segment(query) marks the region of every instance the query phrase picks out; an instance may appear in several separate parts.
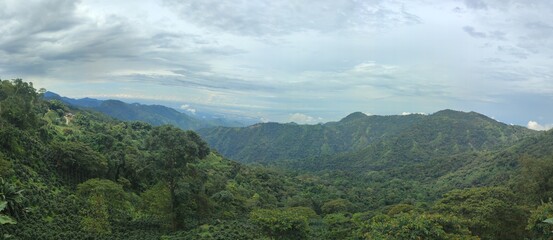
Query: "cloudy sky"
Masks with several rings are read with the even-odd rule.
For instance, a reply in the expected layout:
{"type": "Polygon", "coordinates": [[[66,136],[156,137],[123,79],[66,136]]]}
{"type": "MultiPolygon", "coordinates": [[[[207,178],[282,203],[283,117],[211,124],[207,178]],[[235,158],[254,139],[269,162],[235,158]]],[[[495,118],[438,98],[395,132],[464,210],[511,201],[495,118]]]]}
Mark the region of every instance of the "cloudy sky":
{"type": "Polygon", "coordinates": [[[354,111],[383,115],[419,112],[430,113],[446,108],[483,113],[500,121],[542,129],[551,127],[553,119],[553,1],[545,0],[389,0],[269,0],[125,1],[74,1],[70,0],[34,1],[0,0],[0,79],[24,78],[37,86],[71,97],[113,98],[147,103],[160,102],[190,110],[205,110],[244,115],[270,121],[312,123],[337,120],[354,111]]]}

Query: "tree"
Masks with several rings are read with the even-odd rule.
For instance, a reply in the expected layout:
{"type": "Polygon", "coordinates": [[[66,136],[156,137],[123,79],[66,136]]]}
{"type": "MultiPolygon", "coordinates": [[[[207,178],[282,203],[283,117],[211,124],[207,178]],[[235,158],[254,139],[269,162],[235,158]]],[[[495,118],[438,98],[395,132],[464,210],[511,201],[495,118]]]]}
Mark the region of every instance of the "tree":
{"type": "Polygon", "coordinates": [[[400,213],[393,216],[383,215],[378,215],[372,218],[368,226],[369,232],[363,234],[363,238],[367,239],[406,240],[433,239],[437,240],[460,239],[477,239],[479,238],[471,235],[471,233],[459,218],[437,214],[420,213],[411,212],[407,213],[400,213]]]}
{"type": "MultiPolygon", "coordinates": [[[[309,228],[308,222],[309,214],[304,211],[297,211],[293,208],[288,209],[259,209],[255,210],[250,213],[250,220],[262,229],[267,235],[276,239],[304,239],[307,237],[309,228]]],[[[312,210],[311,213],[316,215],[312,210]]]]}
{"type": "Polygon", "coordinates": [[[144,202],[145,208],[147,213],[154,217],[156,221],[159,221],[165,227],[171,227],[173,214],[171,207],[171,203],[170,192],[167,185],[168,184],[158,183],[141,194],[142,199],[144,202]]]}
{"type": "Polygon", "coordinates": [[[327,214],[323,219],[324,224],[327,226],[328,232],[325,234],[328,239],[351,239],[353,234],[354,224],[349,216],[345,214],[341,213],[336,213],[332,214],[327,214]]]}
{"type": "Polygon", "coordinates": [[[172,218],[171,225],[173,230],[177,229],[178,225],[178,218],[176,210],[179,204],[176,195],[177,183],[182,179],[186,172],[189,164],[204,158],[209,154],[209,149],[204,141],[193,131],[184,131],[172,126],[167,125],[153,128],[149,136],[146,140],[146,145],[152,154],[154,164],[158,166],[160,178],[167,184],[170,194],[172,218]]]}
{"type": "Polygon", "coordinates": [[[11,81],[7,80],[0,80],[0,123],[3,128],[3,120],[4,120],[18,128],[22,129],[26,129],[38,126],[39,120],[33,109],[37,103],[39,96],[31,83],[24,82],[20,79],[16,79],[11,81]]]}
{"type": "Polygon", "coordinates": [[[520,160],[521,168],[521,172],[518,183],[518,187],[526,199],[532,203],[536,204],[547,201],[553,194],[553,164],[551,164],[553,161],[553,157],[538,158],[527,156],[522,156],[520,160]]]}
{"type": "Polygon", "coordinates": [[[544,221],[553,217],[553,202],[549,201],[551,202],[543,203],[534,210],[531,211],[531,214],[528,220],[528,224],[526,228],[530,233],[532,237],[531,239],[540,240],[547,240],[553,238],[553,225],[549,222],[544,221]]]}
{"type": "Polygon", "coordinates": [[[78,185],[77,188],[77,195],[86,202],[85,206],[80,211],[82,217],[81,222],[81,226],[84,231],[100,234],[107,234],[111,233],[111,222],[122,222],[128,219],[128,213],[130,209],[127,195],[124,191],[121,185],[106,179],[91,179],[78,185]]]}
{"type": "Polygon", "coordinates": [[[88,206],[81,211],[83,215],[81,222],[82,229],[85,231],[94,233],[99,234],[107,234],[111,233],[111,225],[109,219],[109,215],[108,206],[106,202],[106,198],[101,194],[95,194],[86,198],[86,205],[88,206]]]}
{"type": "Polygon", "coordinates": [[[336,199],[324,203],[322,207],[321,208],[323,212],[328,214],[333,213],[347,212],[351,209],[352,205],[348,200],[342,199],[336,199]]]}
{"type": "Polygon", "coordinates": [[[438,201],[434,207],[438,212],[446,214],[451,214],[462,218],[468,221],[471,232],[483,239],[524,239],[525,220],[527,219],[527,213],[521,206],[517,205],[518,200],[514,194],[508,189],[500,187],[482,187],[480,188],[472,188],[460,190],[454,190],[445,194],[443,198],[438,201]]]}
{"type": "Polygon", "coordinates": [[[0,178],[0,201],[6,202],[6,206],[4,208],[5,212],[9,215],[14,217],[18,219],[25,215],[27,210],[24,206],[25,199],[22,193],[24,190],[17,190],[15,186],[2,178],[0,178]]]}
{"type": "Polygon", "coordinates": [[[54,141],[51,145],[52,154],[51,155],[52,160],[57,168],[67,176],[71,176],[75,180],[79,181],[83,179],[87,179],[91,177],[99,177],[104,176],[108,166],[107,160],[103,155],[92,149],[89,145],[79,142],[70,142],[68,141],[64,142],[54,141]],[[69,174],[74,174],[79,172],[79,176],[72,176],[69,174]]]}
{"type": "MultiPolygon", "coordinates": [[[[15,224],[17,223],[16,220],[15,220],[9,216],[2,214],[0,214],[0,225],[9,224],[15,224]]],[[[7,202],[5,201],[0,201],[0,212],[4,211],[4,210],[7,206],[7,202]]]]}
{"type": "Polygon", "coordinates": [[[7,160],[3,158],[2,154],[0,152],[0,177],[6,177],[12,174],[13,174],[13,166],[12,162],[7,160]]]}

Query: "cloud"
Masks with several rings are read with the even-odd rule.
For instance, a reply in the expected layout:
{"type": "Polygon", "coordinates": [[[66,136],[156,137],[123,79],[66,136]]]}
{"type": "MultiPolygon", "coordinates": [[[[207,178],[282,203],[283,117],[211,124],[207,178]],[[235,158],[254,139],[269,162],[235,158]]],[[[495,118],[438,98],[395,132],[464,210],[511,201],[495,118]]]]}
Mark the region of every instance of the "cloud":
{"type": "Polygon", "coordinates": [[[407,112],[402,112],[401,115],[404,116],[416,114],[421,115],[427,115],[426,113],[422,112],[417,113],[407,112]]]}
{"type": "Polygon", "coordinates": [[[464,2],[467,8],[480,10],[486,10],[488,8],[485,2],[481,0],[465,0],[464,2]]]}
{"type": "Polygon", "coordinates": [[[506,37],[506,33],[501,31],[493,31],[489,33],[489,38],[497,40],[507,40],[506,37]]]}
{"type": "Polygon", "coordinates": [[[473,27],[469,26],[465,26],[464,28],[463,26],[463,30],[471,36],[477,38],[485,38],[487,37],[486,33],[476,31],[473,27]]]}
{"type": "Polygon", "coordinates": [[[530,53],[528,52],[523,48],[513,46],[509,46],[499,45],[501,46],[497,46],[497,51],[500,52],[504,53],[517,58],[520,59],[527,59],[530,55],[530,53]]]}
{"type": "MultiPolygon", "coordinates": [[[[296,112],[298,120],[318,122],[317,116],[335,120],[355,111],[365,110],[375,114],[397,114],[405,110],[430,112],[457,107],[469,110],[499,109],[498,102],[519,99],[528,106],[528,96],[536,96],[535,108],[522,107],[508,119],[493,111],[493,116],[526,126],[527,120],[517,116],[531,116],[552,104],[553,76],[551,61],[553,54],[553,1],[493,0],[411,1],[403,0],[385,1],[379,0],[261,1],[135,1],[71,1],[67,0],[29,1],[5,0],[0,2],[0,78],[21,78],[34,82],[35,86],[80,97],[102,94],[130,98],[171,100],[176,108],[185,103],[200,109],[218,109],[278,121],[288,121],[296,112]],[[465,41],[472,36],[479,41],[465,41]]],[[[551,113],[541,121],[553,122],[551,113]]]]}
{"type": "Polygon", "coordinates": [[[529,121],[527,125],[527,128],[534,130],[543,131],[549,130],[553,128],[553,124],[548,124],[542,125],[535,121],[529,121]]]}
{"type": "MultiPolygon", "coordinates": [[[[49,76],[56,75],[60,80],[62,75],[70,74],[73,69],[74,73],[89,74],[95,72],[105,72],[97,62],[108,60],[137,58],[150,49],[150,42],[135,31],[125,19],[115,16],[103,16],[99,19],[92,18],[79,10],[80,1],[34,1],[22,3],[11,2],[7,10],[0,14],[3,23],[0,27],[0,32],[3,36],[0,40],[0,70],[5,74],[22,75],[49,76]],[[79,68],[86,64],[95,66],[88,69],[79,68]]],[[[110,66],[116,68],[122,66],[110,66]]]]}
{"type": "Polygon", "coordinates": [[[290,114],[289,119],[289,121],[301,124],[305,124],[314,123],[317,121],[322,121],[322,118],[317,118],[300,113],[293,113],[295,114],[290,114]]]}
{"type": "Polygon", "coordinates": [[[269,84],[265,84],[248,79],[236,78],[224,76],[221,74],[210,72],[208,68],[207,72],[201,71],[194,71],[183,69],[178,70],[173,70],[169,73],[135,73],[113,76],[121,79],[125,79],[128,81],[150,83],[155,83],[166,86],[185,87],[208,89],[223,91],[237,91],[241,92],[248,91],[262,91],[266,92],[271,91],[276,91],[275,87],[269,84]]]}
{"type": "Polygon", "coordinates": [[[193,114],[197,113],[196,112],[196,109],[192,108],[189,104],[184,104],[180,106],[180,109],[187,111],[193,114]]]}
{"type": "Polygon", "coordinates": [[[220,1],[216,0],[188,1],[166,0],[165,4],[170,8],[175,10],[182,18],[201,26],[206,26],[234,34],[259,36],[264,35],[281,35],[311,30],[324,32],[347,29],[372,29],[400,25],[421,23],[421,18],[407,11],[404,3],[373,1],[337,0],[309,1],[274,1],[270,0],[248,1],[220,1]]]}

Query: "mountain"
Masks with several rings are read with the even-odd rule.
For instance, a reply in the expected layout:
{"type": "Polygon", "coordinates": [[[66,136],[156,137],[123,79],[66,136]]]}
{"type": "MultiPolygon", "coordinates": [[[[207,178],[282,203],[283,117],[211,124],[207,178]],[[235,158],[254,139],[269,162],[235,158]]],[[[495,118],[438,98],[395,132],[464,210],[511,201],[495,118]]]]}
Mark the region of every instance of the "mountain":
{"type": "Polygon", "coordinates": [[[361,149],[370,143],[389,135],[393,135],[419,121],[425,116],[419,115],[397,116],[369,116],[359,112],[351,114],[337,122],[313,125],[301,125],[293,123],[260,123],[247,127],[239,128],[221,127],[201,129],[199,133],[212,147],[227,157],[244,162],[268,162],[287,159],[299,159],[309,157],[327,155],[361,149]]]}
{"type": "MultiPolygon", "coordinates": [[[[504,155],[504,151],[541,135],[541,133],[523,127],[504,124],[480,114],[473,112],[468,113],[449,110],[443,110],[428,116],[424,116],[417,122],[394,135],[386,136],[358,150],[329,156],[315,157],[299,160],[287,161],[279,164],[292,169],[301,169],[309,171],[322,171],[326,170],[345,171],[352,173],[361,174],[368,172],[379,172],[380,177],[395,178],[422,181],[430,179],[436,180],[447,175],[455,177],[459,185],[468,186],[493,184],[497,179],[495,174],[503,171],[491,171],[496,167],[489,167],[489,163],[504,163],[505,158],[495,157],[504,155]],[[486,174],[476,174],[469,178],[463,178],[465,170],[470,171],[487,171],[486,174]],[[486,176],[486,181],[481,177],[486,176]]],[[[504,165],[513,168],[518,160],[518,156],[511,159],[510,163],[504,165]]],[[[523,152],[519,150],[514,152],[523,152]]]]}
{"type": "Polygon", "coordinates": [[[171,124],[183,129],[196,129],[209,126],[211,125],[200,120],[179,112],[171,108],[159,105],[146,105],[135,103],[130,104],[117,100],[105,100],[98,106],[93,108],[93,109],[120,120],[127,121],[143,121],[156,126],[160,125],[171,124]]]}
{"type": "MultiPolygon", "coordinates": [[[[438,164],[431,168],[435,170],[440,168],[440,165],[458,165],[458,168],[440,176],[436,183],[437,187],[453,186],[461,188],[465,187],[491,185],[500,185],[509,182],[524,182],[529,180],[532,176],[519,175],[520,170],[524,174],[540,175],[536,173],[547,171],[552,171],[553,141],[553,129],[545,132],[540,132],[515,143],[495,151],[478,153],[471,156],[463,155],[457,156],[438,164]],[[462,164],[456,164],[454,163],[462,160],[462,164]]],[[[525,184],[522,186],[511,186],[514,188],[519,188],[518,191],[524,192],[533,187],[538,187],[533,184],[525,184]]],[[[537,192],[546,195],[542,200],[546,201],[552,193],[543,191],[548,186],[541,186],[537,192]]],[[[535,192],[528,195],[535,195],[535,192]]]]}
{"type": "Polygon", "coordinates": [[[242,128],[219,127],[203,129],[198,132],[212,147],[229,158],[244,162],[274,162],[280,160],[291,160],[333,155],[333,158],[341,158],[339,153],[349,153],[356,156],[347,156],[348,159],[356,159],[355,162],[370,162],[367,157],[379,162],[385,159],[419,160],[433,154],[451,154],[460,153],[471,150],[480,150],[489,149],[506,144],[512,143],[528,135],[533,135],[534,131],[518,126],[511,126],[496,121],[483,115],[473,112],[468,113],[450,110],[443,110],[427,116],[419,114],[388,116],[368,116],[359,112],[351,114],[339,121],[315,125],[308,125],[269,123],[262,123],[242,128]]]}
{"type": "MultiPolygon", "coordinates": [[[[247,143],[258,147],[255,137],[270,134],[277,139],[272,143],[284,145],[272,148],[299,155],[293,144],[300,144],[301,149],[308,150],[318,133],[328,137],[314,143],[327,145],[339,153],[315,155],[302,159],[270,160],[275,166],[247,165],[225,159],[219,154],[211,152],[206,143],[193,131],[184,131],[173,126],[154,126],[139,121],[122,122],[95,111],[67,106],[57,101],[44,101],[32,86],[19,80],[0,81],[0,193],[0,236],[7,239],[409,239],[550,239],[551,227],[542,221],[551,216],[553,204],[548,201],[553,193],[553,131],[539,132],[504,124],[477,113],[446,110],[429,115],[395,116],[367,116],[361,113],[353,113],[338,122],[315,125],[279,124],[271,123],[242,128],[227,128],[240,132],[253,133],[247,143]],[[357,149],[344,147],[339,141],[350,141],[357,149]]],[[[101,101],[110,108],[133,113],[132,107],[118,101],[101,101]]]]}
{"type": "Polygon", "coordinates": [[[197,129],[218,126],[245,126],[242,123],[220,117],[203,116],[199,118],[178,111],[172,108],[160,105],[147,105],[136,103],[127,103],[117,100],[100,100],[89,98],[75,99],[64,97],[52,92],[47,92],[43,95],[45,99],[54,99],[59,100],[70,105],[92,109],[123,121],[143,121],[151,124],[155,126],[167,124],[171,124],[185,130],[192,129],[197,129]]]}
{"type": "Polygon", "coordinates": [[[46,99],[54,99],[59,100],[70,105],[84,107],[92,108],[100,106],[103,101],[101,100],[94,99],[90,98],[74,99],[65,97],[63,97],[55,93],[48,91],[44,93],[43,97],[46,99]]]}
{"type": "Polygon", "coordinates": [[[495,150],[513,144],[526,137],[536,134],[536,132],[520,126],[513,126],[498,122],[481,114],[473,112],[468,113],[450,110],[443,110],[422,118],[416,123],[395,135],[382,138],[378,141],[373,143],[358,151],[349,153],[343,156],[338,156],[333,167],[343,166],[347,168],[368,169],[376,169],[392,165],[397,166],[407,162],[423,162],[433,158],[443,157],[470,152],[475,152],[487,150],[495,150]]]}

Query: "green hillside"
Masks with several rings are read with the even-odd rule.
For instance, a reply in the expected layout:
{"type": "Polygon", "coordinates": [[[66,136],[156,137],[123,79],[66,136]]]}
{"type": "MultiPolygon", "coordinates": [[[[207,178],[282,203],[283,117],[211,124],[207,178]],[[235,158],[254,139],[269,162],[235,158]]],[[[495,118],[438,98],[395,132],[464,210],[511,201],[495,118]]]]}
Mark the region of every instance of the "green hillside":
{"type": "Polygon", "coordinates": [[[477,113],[467,113],[450,110],[443,110],[431,115],[421,117],[419,121],[393,135],[383,137],[359,150],[317,159],[313,163],[313,168],[324,169],[339,169],[353,171],[374,170],[428,162],[433,159],[440,158],[447,158],[453,155],[472,153],[494,150],[511,145],[527,137],[537,135],[537,132],[518,126],[513,126],[504,124],[477,113]],[[327,166],[324,164],[332,164],[327,166]]]}
{"type": "Polygon", "coordinates": [[[362,149],[369,144],[387,136],[393,136],[423,119],[424,115],[392,116],[367,116],[360,112],[351,114],[338,122],[332,122],[324,124],[310,125],[300,125],[293,123],[284,124],[276,123],[261,123],[242,128],[221,127],[202,129],[197,131],[212,147],[227,157],[243,162],[271,162],[277,160],[298,159],[328,155],[362,149]]]}
{"type": "Polygon", "coordinates": [[[185,130],[192,130],[209,127],[224,126],[244,126],[244,124],[239,122],[230,120],[223,118],[214,118],[204,119],[185,114],[172,108],[160,105],[148,105],[136,103],[127,103],[117,100],[100,100],[88,98],[78,99],[74,99],[61,96],[52,92],[45,92],[43,97],[49,100],[58,100],[74,107],[78,107],[93,110],[123,121],[142,121],[157,126],[168,124],[173,125],[185,130]]]}
{"type": "Polygon", "coordinates": [[[428,116],[417,114],[402,116],[367,116],[361,113],[354,113],[337,122],[315,125],[307,125],[268,123],[263,123],[243,128],[230,128],[220,127],[199,130],[199,134],[215,149],[225,156],[243,162],[259,162],[264,163],[282,160],[313,158],[341,153],[355,152],[353,157],[348,156],[345,158],[355,158],[354,162],[366,161],[369,165],[363,163],[359,167],[366,168],[379,162],[397,159],[408,161],[417,161],[439,154],[449,155],[471,151],[490,149],[510,144],[536,133],[523,127],[507,125],[496,121],[478,113],[467,113],[450,110],[444,110],[428,116]]]}
{"type": "MultiPolygon", "coordinates": [[[[157,126],[135,121],[125,122],[98,113],[71,107],[55,100],[47,101],[28,82],[2,80],[0,84],[0,237],[7,239],[550,239],[553,226],[543,221],[553,216],[553,204],[550,200],[553,189],[553,131],[537,132],[500,123],[479,114],[446,110],[427,116],[367,116],[355,113],[338,122],[312,126],[289,124],[263,124],[246,128],[249,132],[259,127],[277,137],[285,129],[288,136],[302,128],[304,136],[315,136],[313,131],[343,138],[327,138],[326,143],[348,141],[357,145],[353,151],[336,147],[337,155],[314,155],[306,159],[272,160],[273,167],[246,165],[227,159],[211,150],[198,134],[169,125],[157,126]],[[346,140],[349,136],[356,136],[354,140],[346,140]]],[[[287,146],[274,146],[285,151],[287,146]]],[[[247,139],[253,144],[257,139],[247,139]]]]}
{"type": "Polygon", "coordinates": [[[94,108],[95,110],[123,121],[141,121],[149,123],[155,126],[167,124],[171,124],[183,129],[197,129],[213,125],[206,123],[170,108],[158,105],[129,104],[116,100],[105,100],[98,106],[94,108]]]}

